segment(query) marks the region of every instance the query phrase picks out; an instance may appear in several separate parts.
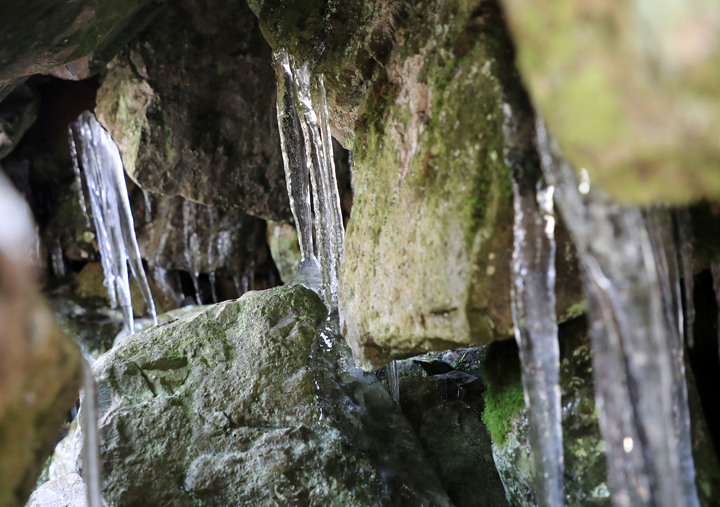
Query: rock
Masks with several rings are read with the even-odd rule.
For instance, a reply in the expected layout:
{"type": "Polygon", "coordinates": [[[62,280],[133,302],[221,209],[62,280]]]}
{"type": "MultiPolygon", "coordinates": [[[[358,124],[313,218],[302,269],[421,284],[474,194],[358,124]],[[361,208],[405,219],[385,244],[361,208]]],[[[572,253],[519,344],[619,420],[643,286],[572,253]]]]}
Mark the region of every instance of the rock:
{"type": "MultiPolygon", "coordinates": [[[[504,117],[527,107],[507,47],[508,41],[499,13],[481,2],[468,4],[449,0],[441,2],[419,2],[395,30],[396,42],[383,73],[372,85],[363,103],[356,131],[353,182],[355,191],[352,215],[347,230],[339,294],[341,317],[357,361],[364,368],[376,368],[390,360],[436,350],[482,344],[512,335],[510,296],[510,262],[513,240],[513,217],[511,180],[503,155],[523,142],[522,148],[534,154],[532,135],[519,141],[503,132],[504,117]]],[[[561,227],[557,232],[558,312],[562,319],[582,298],[573,249],[561,227]]],[[[531,133],[535,131],[531,111],[522,111],[531,133]]]]}
{"type": "Polygon", "coordinates": [[[618,3],[586,3],[579,5],[569,0],[557,1],[551,7],[525,0],[502,0],[509,19],[518,51],[518,65],[535,103],[569,160],[578,168],[586,168],[592,181],[618,199],[634,203],[686,203],[704,198],[720,198],[720,150],[715,133],[720,129],[720,65],[720,6],[714,0],[705,0],[650,6],[640,0],[618,3]]]}
{"type": "Polygon", "coordinates": [[[96,112],[99,119],[119,144],[126,172],[141,188],[168,195],[179,196],[208,205],[243,210],[252,215],[275,220],[289,219],[290,215],[276,118],[274,76],[270,63],[270,50],[262,38],[255,18],[243,0],[182,0],[165,5],[161,18],[132,45],[113,61],[98,93],[96,112]]]}
{"type": "Polygon", "coordinates": [[[30,87],[24,85],[20,85],[13,90],[5,99],[0,102],[0,160],[8,155],[17,144],[25,133],[35,120],[37,112],[37,98],[30,87]]]}
{"type": "MultiPolygon", "coordinates": [[[[456,370],[443,361],[432,361],[446,366],[449,372],[424,376],[415,374],[404,376],[403,371],[408,372],[407,363],[421,363],[416,360],[398,361],[400,375],[400,403],[403,411],[418,435],[428,459],[436,470],[443,485],[456,506],[478,506],[499,507],[507,504],[504,489],[492,458],[492,441],[481,419],[483,409],[482,382],[478,377],[476,369],[472,374],[456,370]]],[[[428,358],[422,360],[423,368],[430,369],[428,358]]]]}
{"type": "MultiPolygon", "coordinates": [[[[561,358],[560,383],[562,390],[562,418],[565,467],[564,481],[566,504],[571,505],[611,505],[606,473],[605,444],[600,434],[595,407],[591,347],[583,319],[578,319],[561,326],[561,358]]],[[[511,505],[535,506],[534,491],[534,467],[529,442],[529,421],[523,398],[517,347],[513,340],[492,344],[483,362],[483,377],[488,387],[485,398],[487,407],[483,417],[493,437],[493,455],[511,505]]]]}
{"type": "MultiPolygon", "coordinates": [[[[561,354],[560,383],[562,390],[562,418],[565,467],[564,484],[567,505],[611,505],[610,493],[606,480],[606,467],[605,444],[600,433],[594,399],[591,347],[584,319],[577,319],[560,326],[561,354]]],[[[487,408],[482,417],[493,437],[493,455],[511,505],[535,505],[533,489],[534,469],[529,442],[529,421],[523,398],[517,349],[513,341],[493,343],[483,361],[483,376],[488,387],[485,398],[487,408]]],[[[691,370],[686,371],[692,431],[693,452],[700,505],[712,506],[720,489],[720,470],[691,370]]]]}
{"type": "Polygon", "coordinates": [[[33,267],[28,262],[32,248],[34,229],[28,207],[10,185],[6,178],[0,173],[0,211],[6,223],[0,230],[0,349],[0,466],[0,506],[22,506],[29,496],[46,459],[53,447],[67,413],[74,404],[79,389],[81,370],[81,356],[79,348],[59,330],[36,291],[33,267]]]}
{"type": "Polygon", "coordinates": [[[72,472],[46,482],[31,495],[26,507],[83,507],[87,506],[86,491],[86,487],[82,478],[79,474],[72,472]]]}
{"type": "Polygon", "coordinates": [[[165,270],[180,270],[191,274],[216,272],[236,278],[258,274],[258,278],[268,276],[273,269],[271,253],[267,242],[265,221],[244,213],[236,209],[225,209],[206,206],[178,197],[168,197],[156,194],[150,194],[151,205],[150,222],[135,208],[137,217],[136,226],[141,253],[152,267],[159,267],[165,270]]]}
{"type": "Polygon", "coordinates": [[[16,78],[33,74],[50,72],[65,79],[83,79],[89,76],[96,65],[102,65],[111,59],[119,44],[148,21],[151,8],[145,9],[150,0],[125,0],[114,2],[96,2],[85,0],[70,3],[60,0],[50,0],[39,6],[15,1],[3,2],[0,8],[0,83],[11,82],[16,78]]]}
{"type": "Polygon", "coordinates": [[[290,281],[294,276],[300,261],[300,253],[296,230],[292,225],[276,222],[268,222],[268,241],[273,259],[278,269],[280,276],[283,281],[290,281]]]}
{"type": "Polygon", "coordinates": [[[389,397],[377,382],[348,366],[348,351],[332,329],[316,335],[316,327],[325,319],[326,311],[318,296],[297,284],[248,294],[237,300],[214,305],[201,312],[128,337],[96,361],[93,367],[98,382],[104,489],[108,504],[236,505],[250,504],[360,505],[392,503],[451,505],[429,466],[424,461],[413,432],[401,416],[392,410],[389,397]]]}

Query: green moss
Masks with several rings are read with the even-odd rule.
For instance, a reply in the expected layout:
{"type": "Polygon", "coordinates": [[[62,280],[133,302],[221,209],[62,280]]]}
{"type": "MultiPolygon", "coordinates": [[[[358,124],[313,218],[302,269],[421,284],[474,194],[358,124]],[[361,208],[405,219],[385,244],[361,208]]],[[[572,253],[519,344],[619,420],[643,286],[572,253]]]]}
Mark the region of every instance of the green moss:
{"type": "Polygon", "coordinates": [[[168,162],[172,163],[176,158],[178,154],[176,150],[174,149],[173,144],[173,138],[171,129],[166,125],[164,128],[166,136],[165,147],[166,155],[168,162]]]}
{"type": "Polygon", "coordinates": [[[481,370],[486,387],[485,398],[485,408],[482,415],[482,419],[496,445],[501,448],[505,447],[515,416],[525,407],[517,347],[513,341],[508,340],[501,342],[496,342],[488,346],[486,355],[481,364],[481,370]]]}

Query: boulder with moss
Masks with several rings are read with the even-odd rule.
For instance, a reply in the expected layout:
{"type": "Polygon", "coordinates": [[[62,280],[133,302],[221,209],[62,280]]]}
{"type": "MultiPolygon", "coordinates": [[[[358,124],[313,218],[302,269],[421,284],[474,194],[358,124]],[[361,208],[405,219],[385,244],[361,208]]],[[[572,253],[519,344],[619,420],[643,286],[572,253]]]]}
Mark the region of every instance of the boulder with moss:
{"type": "Polygon", "coordinates": [[[98,380],[101,444],[106,499],[110,505],[147,504],[197,505],[287,504],[320,505],[330,504],[361,505],[396,503],[451,505],[430,466],[424,460],[415,436],[403,417],[392,410],[391,401],[381,385],[349,364],[348,350],[330,326],[317,333],[327,314],[318,295],[300,286],[291,285],[260,292],[248,292],[239,300],[220,303],[187,317],[130,336],[97,360],[93,367],[98,380]]]}

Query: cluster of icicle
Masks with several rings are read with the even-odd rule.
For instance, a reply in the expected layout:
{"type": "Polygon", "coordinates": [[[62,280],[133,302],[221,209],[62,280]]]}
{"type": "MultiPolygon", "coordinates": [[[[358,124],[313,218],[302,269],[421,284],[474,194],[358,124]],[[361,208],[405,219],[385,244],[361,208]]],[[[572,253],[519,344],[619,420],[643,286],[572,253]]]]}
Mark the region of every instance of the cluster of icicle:
{"type": "MultiPolygon", "coordinates": [[[[552,207],[552,193],[577,248],[583,280],[593,352],[593,368],[601,430],[606,443],[609,482],[614,505],[697,506],[684,361],[681,273],[685,281],[686,298],[692,294],[692,270],[686,219],[680,218],[677,230],[680,247],[678,252],[672,217],[666,209],[640,210],[618,204],[590,185],[585,172],[581,180],[559,154],[540,121],[536,130],[543,178],[514,177],[515,211],[515,244],[513,258],[513,315],[523,368],[523,379],[531,426],[530,436],[537,472],[536,499],[539,505],[563,505],[562,473],[563,469],[557,330],[554,306],[554,249],[552,207]]],[[[691,298],[687,313],[690,321],[693,317],[691,298]]],[[[693,326],[688,322],[688,341],[693,326]]]]}
{"type": "Polygon", "coordinates": [[[101,262],[112,307],[116,308],[119,302],[124,318],[124,324],[130,335],[134,332],[134,325],[128,268],[128,264],[140,288],[150,313],[157,325],[156,310],[143,265],[135,233],[134,224],[126,186],[123,166],[118,147],[107,132],[92,114],[86,111],[71,125],[69,134],[76,175],[81,165],[89,194],[101,262]]]}
{"type": "MultiPolygon", "coordinates": [[[[125,328],[130,335],[134,332],[133,313],[128,272],[128,264],[140,287],[156,326],[157,317],[154,303],[142,262],[136,237],[120,153],[117,145],[91,113],[83,112],[69,128],[71,150],[81,203],[87,218],[87,212],[80,180],[80,166],[87,185],[106,285],[110,296],[112,307],[116,308],[119,300],[123,315],[125,328]]],[[[87,490],[87,502],[90,507],[102,506],[99,447],[99,440],[97,427],[96,391],[91,366],[83,360],[83,469],[87,490]]]]}
{"type": "Polygon", "coordinates": [[[297,280],[320,292],[329,307],[333,309],[337,307],[338,274],[342,252],[344,230],[337,186],[326,102],[326,94],[322,74],[312,74],[314,64],[312,60],[299,67],[285,49],[278,49],[272,54],[277,80],[277,113],[283,159],[290,203],[296,226],[301,255],[301,260],[297,280]],[[314,281],[318,268],[322,279],[321,290],[314,281]]]}

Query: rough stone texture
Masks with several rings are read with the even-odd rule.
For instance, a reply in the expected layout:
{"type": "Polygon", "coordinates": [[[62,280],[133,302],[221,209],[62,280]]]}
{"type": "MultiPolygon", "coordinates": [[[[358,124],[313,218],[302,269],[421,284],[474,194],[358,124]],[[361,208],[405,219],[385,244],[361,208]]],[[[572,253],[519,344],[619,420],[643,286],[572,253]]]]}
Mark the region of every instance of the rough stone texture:
{"type": "Polygon", "coordinates": [[[111,58],[114,50],[132,34],[134,28],[144,25],[151,10],[145,8],[150,2],[146,0],[93,1],[85,0],[70,2],[63,0],[26,1],[8,0],[0,3],[0,84],[31,74],[52,72],[65,79],[84,79],[90,74],[93,63],[102,65],[111,58]]]}
{"type": "Polygon", "coordinates": [[[389,397],[378,383],[348,368],[346,353],[335,353],[344,344],[330,331],[316,336],[316,329],[327,313],[317,294],[296,285],[245,294],[240,300],[217,304],[197,314],[128,337],[93,364],[99,388],[103,470],[106,498],[111,505],[240,505],[244,504],[359,505],[380,504],[451,505],[430,468],[425,464],[409,425],[391,409],[389,397]]]}
{"type": "MultiPolygon", "coordinates": [[[[457,370],[444,361],[432,361],[429,365],[423,361],[427,369],[437,368],[437,373],[425,377],[417,374],[405,375],[409,369],[405,363],[418,362],[407,360],[399,363],[400,381],[400,404],[404,413],[417,433],[427,456],[437,472],[444,487],[457,507],[474,506],[501,507],[507,504],[504,489],[492,459],[492,440],[480,418],[483,410],[482,383],[476,370],[470,369],[470,374],[457,370]]],[[[467,356],[469,351],[460,355],[467,356]]]]}
{"type": "Polygon", "coordinates": [[[37,109],[37,96],[30,87],[22,85],[18,87],[1,102],[0,107],[0,160],[8,155],[14,148],[28,129],[36,119],[37,109]]]}
{"type": "Polygon", "coordinates": [[[179,270],[188,272],[209,273],[214,270],[229,276],[238,277],[251,274],[260,269],[268,267],[264,264],[272,263],[270,251],[267,242],[265,221],[246,214],[236,209],[225,209],[206,206],[178,197],[168,197],[155,194],[150,196],[151,206],[150,215],[146,216],[144,200],[136,193],[133,198],[139,246],[143,256],[151,266],[157,266],[167,270],[179,270]]]}
{"type": "Polygon", "coordinates": [[[99,119],[119,144],[126,171],[142,188],[168,195],[180,195],[194,201],[216,206],[237,208],[266,219],[288,219],[290,214],[276,121],[274,76],[270,63],[270,50],[259,31],[256,19],[242,0],[180,0],[166,5],[150,29],[113,61],[98,93],[96,112],[99,119]]]}
{"type": "Polygon", "coordinates": [[[720,198],[720,149],[716,134],[720,128],[720,6],[715,0],[648,4],[640,0],[619,3],[558,1],[550,5],[526,0],[503,0],[518,49],[518,64],[535,102],[566,155],[575,166],[587,168],[591,180],[617,198],[635,203],[664,202],[684,203],[702,198],[720,198]]]}
{"type": "Polygon", "coordinates": [[[46,457],[51,452],[67,413],[75,401],[79,389],[81,369],[81,356],[79,348],[59,330],[35,289],[35,274],[28,262],[30,244],[23,244],[33,231],[29,214],[22,199],[9,186],[9,182],[0,173],[0,210],[6,221],[0,236],[0,359],[0,469],[0,505],[9,506],[24,505],[41,470],[46,457]]]}
{"type": "MultiPolygon", "coordinates": [[[[567,505],[611,505],[610,493],[606,481],[606,466],[605,445],[600,432],[594,398],[591,346],[583,318],[565,324],[560,328],[561,358],[560,383],[562,390],[562,416],[565,469],[564,485],[567,505]]],[[[483,377],[488,387],[485,398],[487,407],[483,417],[493,437],[493,455],[511,505],[534,506],[535,502],[533,490],[534,470],[529,441],[529,422],[523,399],[517,348],[512,341],[493,344],[483,361],[483,377]]],[[[692,374],[689,369],[687,373],[689,404],[692,423],[693,456],[696,468],[696,481],[701,506],[709,507],[716,504],[720,483],[720,470],[692,374]]]]}
{"type": "MultiPolygon", "coordinates": [[[[367,94],[356,130],[353,214],[348,224],[339,293],[341,317],[360,366],[374,369],[394,357],[405,357],[433,350],[481,344],[512,334],[509,267],[512,248],[512,196],[509,172],[503,160],[509,141],[502,133],[508,95],[519,86],[507,48],[508,41],[498,11],[486,7],[484,2],[449,1],[417,4],[395,32],[395,44],[383,77],[377,79],[367,94]]],[[[575,263],[565,232],[559,232],[557,262],[559,277],[558,311],[563,317],[581,298],[575,263]]]]}
{"type": "Polygon", "coordinates": [[[25,507],[87,507],[86,487],[82,477],[78,474],[73,472],[61,476],[44,483],[41,487],[34,491],[25,507]]]}
{"type": "MultiPolygon", "coordinates": [[[[583,322],[573,321],[561,327],[561,359],[560,382],[562,390],[562,416],[565,469],[564,487],[567,505],[612,505],[606,483],[606,459],[604,451],[605,444],[600,434],[594,400],[594,385],[592,377],[591,345],[583,322]]],[[[496,417],[491,423],[493,440],[493,455],[511,505],[535,506],[534,491],[534,468],[529,442],[529,422],[523,399],[517,350],[513,341],[495,344],[484,360],[484,378],[489,386],[486,400],[488,408],[506,420],[504,426],[500,425],[496,415],[487,412],[483,417],[489,420],[496,417]]]]}
{"type": "Polygon", "coordinates": [[[277,267],[283,281],[290,281],[294,276],[301,258],[297,237],[297,233],[294,227],[290,225],[276,222],[268,222],[268,241],[273,259],[277,267]]]}

